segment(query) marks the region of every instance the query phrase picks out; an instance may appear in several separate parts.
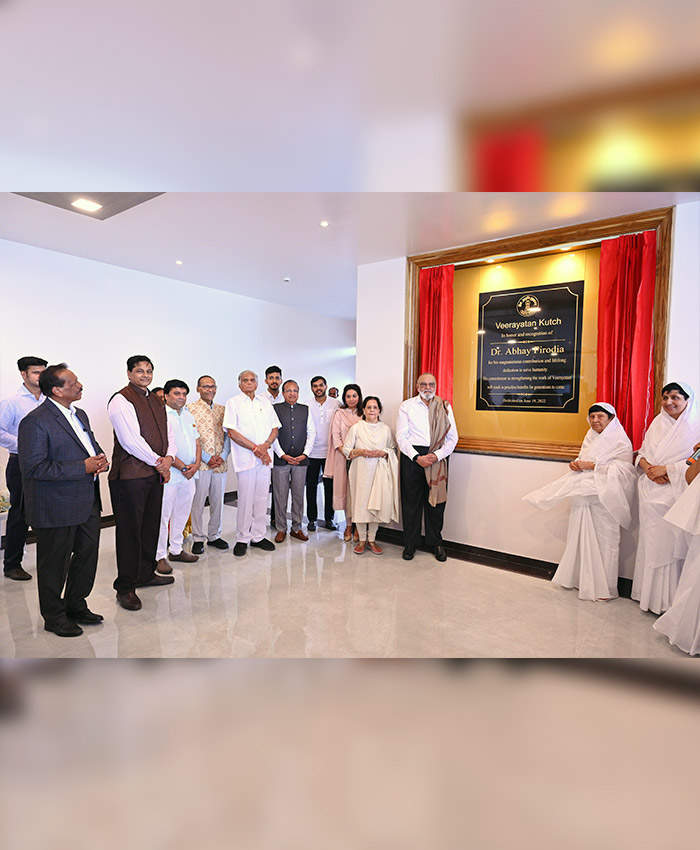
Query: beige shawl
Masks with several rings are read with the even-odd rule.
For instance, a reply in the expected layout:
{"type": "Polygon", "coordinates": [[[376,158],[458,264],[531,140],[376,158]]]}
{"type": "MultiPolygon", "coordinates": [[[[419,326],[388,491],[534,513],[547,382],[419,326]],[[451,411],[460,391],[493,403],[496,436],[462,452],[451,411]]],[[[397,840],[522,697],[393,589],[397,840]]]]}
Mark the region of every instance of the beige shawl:
{"type": "MultiPolygon", "coordinates": [[[[431,440],[428,453],[432,453],[443,446],[450,429],[450,423],[447,408],[447,403],[436,395],[429,403],[429,421],[431,440]]],[[[424,470],[429,488],[429,502],[432,507],[447,501],[447,490],[448,470],[447,459],[442,459],[424,470]]]]}

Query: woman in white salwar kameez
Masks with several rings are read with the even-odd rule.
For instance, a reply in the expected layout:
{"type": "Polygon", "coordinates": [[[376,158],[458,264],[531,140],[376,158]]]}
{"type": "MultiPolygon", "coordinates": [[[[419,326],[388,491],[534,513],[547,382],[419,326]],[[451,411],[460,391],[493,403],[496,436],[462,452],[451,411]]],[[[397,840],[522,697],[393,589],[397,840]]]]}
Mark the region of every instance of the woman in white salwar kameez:
{"type": "Polygon", "coordinates": [[[399,512],[398,461],[395,440],[388,425],[378,420],[382,409],[380,399],[369,395],[363,402],[363,419],[348,430],[342,450],[351,462],[348,477],[349,490],[348,503],[351,507],[351,514],[359,534],[359,541],[353,551],[362,555],[367,545],[374,554],[382,554],[382,549],[375,543],[378,524],[398,521],[399,512]]]}
{"type": "Polygon", "coordinates": [[[568,588],[579,587],[579,598],[587,600],[608,600],[618,597],[618,584],[620,527],[628,527],[631,521],[630,508],[635,482],[632,445],[616,415],[614,406],[599,401],[589,409],[588,418],[590,428],[584,439],[578,457],[568,465],[571,470],[559,479],[522,498],[544,511],[566,498],[572,499],[565,551],[552,581],[568,588]]]}
{"type": "Polygon", "coordinates": [[[700,435],[700,413],[693,391],[685,384],[669,383],[662,389],[662,409],[649,426],[635,461],[641,473],[638,484],[639,502],[639,537],[631,596],[640,603],[640,609],[660,614],[667,610],[673,601],[690,539],[678,527],[664,521],[664,516],[687,487],[685,476],[687,467],[685,463],[700,435]]]}
{"type": "MultiPolygon", "coordinates": [[[[664,520],[689,535],[691,540],[674,599],[669,609],[654,624],[655,629],[668,637],[670,642],[691,655],[700,655],[700,462],[686,468],[686,482],[689,486],[665,515],[664,520]]],[[[694,448],[700,447],[700,442],[694,448]]]]}

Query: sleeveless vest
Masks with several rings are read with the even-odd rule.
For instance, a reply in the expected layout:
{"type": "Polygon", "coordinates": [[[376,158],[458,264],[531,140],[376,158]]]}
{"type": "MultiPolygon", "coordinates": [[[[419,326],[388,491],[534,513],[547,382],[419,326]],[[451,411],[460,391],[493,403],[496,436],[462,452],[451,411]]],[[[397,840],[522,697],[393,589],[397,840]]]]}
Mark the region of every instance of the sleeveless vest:
{"type": "MultiPolygon", "coordinates": [[[[279,430],[278,440],[284,453],[296,457],[303,453],[307,438],[307,426],[309,410],[308,406],[303,404],[296,404],[292,406],[285,402],[274,406],[275,412],[282,426],[279,430]]],[[[274,454],[274,465],[287,466],[286,462],[274,454]]],[[[304,466],[308,465],[308,457],[299,465],[304,466]]]]}
{"type": "MultiPolygon", "coordinates": [[[[118,392],[135,407],[141,435],[158,457],[166,456],[168,445],[168,433],[165,407],[155,395],[144,391],[130,384],[118,392]]],[[[133,456],[122,447],[114,433],[114,448],[109,475],[109,479],[132,479],[149,477],[157,472],[154,467],[149,465],[133,456]]]]}

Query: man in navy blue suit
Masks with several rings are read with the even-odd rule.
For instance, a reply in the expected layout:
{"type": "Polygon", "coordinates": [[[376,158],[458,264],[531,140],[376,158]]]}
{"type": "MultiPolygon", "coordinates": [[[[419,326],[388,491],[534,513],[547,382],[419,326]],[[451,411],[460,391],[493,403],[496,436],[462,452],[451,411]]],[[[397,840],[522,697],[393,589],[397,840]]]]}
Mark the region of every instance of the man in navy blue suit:
{"type": "Polygon", "coordinates": [[[93,589],[98,557],[101,504],[98,476],[108,470],[108,462],[91,429],[87,415],[73,404],[81,398],[83,388],[75,374],[63,363],[46,368],[40,375],[40,387],[47,400],[21,421],[18,433],[18,457],[22,474],[26,519],[37,535],[37,579],[40,610],[45,622],[45,629],[62,637],[79,636],[83,631],[78,624],[91,625],[101,623],[103,617],[90,611],[85,600],[93,589]]]}

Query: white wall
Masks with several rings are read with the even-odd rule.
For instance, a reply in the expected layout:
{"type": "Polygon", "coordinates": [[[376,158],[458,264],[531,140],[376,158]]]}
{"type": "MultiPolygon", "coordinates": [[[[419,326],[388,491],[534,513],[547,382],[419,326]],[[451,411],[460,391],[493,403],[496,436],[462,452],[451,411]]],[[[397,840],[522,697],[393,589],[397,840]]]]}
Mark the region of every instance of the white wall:
{"type": "MultiPolygon", "coordinates": [[[[66,361],[85,386],[81,407],[86,409],[101,446],[111,455],[113,440],[106,409],[108,398],[126,383],[126,357],[145,352],[155,364],[154,385],[163,385],[168,378],[181,378],[191,386],[190,400],[199,398],[194,388],[199,374],[213,374],[219,386],[217,401],[222,403],[237,390],[237,374],[248,367],[259,373],[262,382],[266,365],[281,365],[285,377],[299,381],[303,399],[310,395],[309,380],[319,372],[339,387],[355,378],[355,323],[168,279],[16,243],[0,240],[0,398],[14,392],[21,382],[15,365],[19,356],[34,354],[52,363],[66,361]]],[[[0,487],[4,487],[5,450],[0,450],[0,487]]],[[[104,482],[105,513],[112,512],[104,482]]],[[[235,489],[235,477],[230,472],[227,490],[235,489]]]]}
{"type": "MultiPolygon", "coordinates": [[[[444,538],[450,541],[551,562],[558,562],[564,549],[569,506],[563,504],[543,513],[522,502],[521,496],[559,477],[567,468],[561,462],[460,453],[455,453],[450,462],[449,500],[445,518],[444,538]]],[[[394,424],[396,411],[402,400],[406,258],[398,259],[362,266],[358,270],[357,351],[357,379],[363,389],[381,381],[388,422],[394,424]]],[[[672,296],[669,330],[668,375],[700,389],[700,342],[698,338],[700,321],[700,202],[677,207],[675,221],[671,280],[672,296]]],[[[632,577],[635,543],[633,534],[625,533],[622,540],[621,575],[632,577]]]]}

